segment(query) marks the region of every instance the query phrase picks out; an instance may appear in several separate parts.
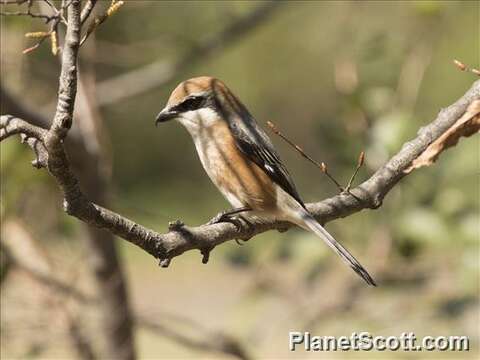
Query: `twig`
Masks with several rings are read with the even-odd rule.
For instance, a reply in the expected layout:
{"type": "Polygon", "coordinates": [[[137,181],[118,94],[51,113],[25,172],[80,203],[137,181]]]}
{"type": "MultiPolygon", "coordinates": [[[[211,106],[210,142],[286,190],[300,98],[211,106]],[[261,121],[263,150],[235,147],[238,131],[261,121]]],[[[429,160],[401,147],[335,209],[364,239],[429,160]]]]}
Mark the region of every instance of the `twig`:
{"type": "Polygon", "coordinates": [[[100,16],[101,17],[96,17],[87,29],[86,33],[85,33],[80,42],[80,46],[82,46],[92,32],[118,10],[124,3],[125,2],[121,0],[117,1],[113,0],[110,6],[105,13],[100,16]]]}
{"type": "Polygon", "coordinates": [[[457,67],[459,69],[462,71],[467,71],[472,73],[478,76],[480,76],[480,70],[476,68],[472,68],[468,66],[462,62],[456,59],[454,59],[453,62],[457,67]]]}
{"type": "Polygon", "coordinates": [[[46,38],[47,37],[42,37],[36,44],[23,50],[22,49],[22,54],[27,54],[37,49],[43,42],[46,38]]]}
{"type": "Polygon", "coordinates": [[[320,168],[323,173],[336,185],[339,190],[340,194],[341,193],[345,192],[345,190],[339,183],[329,172],[326,163],[322,162],[320,168]]]}
{"type": "Polygon", "coordinates": [[[3,5],[7,5],[14,4],[20,5],[28,1],[27,11],[4,12],[0,12],[0,15],[7,16],[28,16],[34,18],[39,18],[45,20],[46,23],[49,23],[51,21],[60,17],[58,10],[49,0],[43,0],[51,7],[52,7],[55,14],[53,15],[48,15],[37,13],[32,12],[31,7],[32,9],[33,1],[31,0],[27,0],[23,1],[22,0],[18,1],[2,2],[3,5]]]}
{"type": "Polygon", "coordinates": [[[43,0],[54,12],[54,13],[58,14],[59,10],[56,7],[51,1],[52,0],[43,0]]]}
{"type": "Polygon", "coordinates": [[[29,0],[0,0],[0,4],[4,5],[8,5],[15,4],[20,5],[28,1],[29,0]]]}
{"type": "Polygon", "coordinates": [[[354,172],[351,177],[346,187],[345,188],[345,192],[349,192],[351,188],[353,182],[355,178],[358,173],[359,169],[363,166],[365,158],[365,154],[364,151],[361,151],[358,158],[357,165],[354,172]]]}
{"type": "Polygon", "coordinates": [[[88,18],[91,13],[97,2],[97,0],[87,0],[87,1],[81,13],[81,24],[83,25],[88,18]]]}
{"type": "MultiPolygon", "coordinates": [[[[28,6],[27,11],[7,12],[1,12],[0,15],[9,16],[29,16],[33,18],[40,18],[44,19],[46,23],[52,22],[49,32],[29,32],[24,35],[28,38],[37,38],[39,39],[36,44],[23,50],[22,53],[27,54],[38,48],[45,40],[48,36],[50,38],[52,54],[56,56],[59,50],[58,41],[58,25],[60,22],[67,23],[60,10],[59,11],[50,0],[43,0],[43,2],[49,6],[53,11],[55,15],[49,15],[33,13],[32,10],[33,1],[29,0],[28,1],[28,6]]],[[[21,4],[27,1],[25,1],[2,3],[5,4],[21,4]]]]}
{"type": "Polygon", "coordinates": [[[283,134],[271,121],[267,121],[267,124],[271,130],[285,141],[301,154],[304,157],[311,162],[316,166],[321,169],[323,165],[319,163],[304,152],[304,151],[301,147],[294,143],[284,135],[283,134]]]}
{"type": "Polygon", "coordinates": [[[27,48],[22,51],[23,54],[27,54],[38,48],[45,40],[47,38],[49,38],[51,43],[51,51],[54,56],[56,56],[60,50],[58,42],[58,25],[60,21],[60,18],[57,18],[52,24],[48,32],[30,32],[25,34],[25,37],[30,38],[38,38],[40,39],[36,44],[31,47],[27,48]]]}
{"type": "Polygon", "coordinates": [[[29,10],[28,11],[4,12],[0,12],[0,15],[5,16],[28,16],[34,18],[38,18],[43,19],[47,23],[57,18],[59,16],[55,15],[47,15],[43,14],[33,13],[29,10]]]}
{"type": "Polygon", "coordinates": [[[359,158],[359,162],[357,163],[357,167],[350,180],[346,187],[342,187],[339,183],[328,171],[327,165],[323,162],[319,163],[306,153],[300,146],[296,144],[283,134],[271,121],[267,121],[268,126],[274,133],[280,137],[290,145],[305,158],[315,165],[317,167],[334,183],[341,193],[350,193],[350,188],[355,177],[358,172],[359,168],[363,165],[364,157],[364,152],[362,151],[359,158]]]}

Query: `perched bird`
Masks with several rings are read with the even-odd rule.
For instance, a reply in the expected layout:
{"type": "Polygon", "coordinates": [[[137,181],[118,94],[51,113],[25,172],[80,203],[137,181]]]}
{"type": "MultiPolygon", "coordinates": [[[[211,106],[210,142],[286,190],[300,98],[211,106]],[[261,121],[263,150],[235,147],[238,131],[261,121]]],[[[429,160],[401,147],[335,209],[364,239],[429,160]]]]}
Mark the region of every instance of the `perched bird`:
{"type": "Polygon", "coordinates": [[[202,165],[210,178],[219,190],[234,208],[228,215],[246,211],[258,216],[290,222],[314,233],[324,241],[359,275],[370,285],[375,285],[373,279],[357,260],[322,227],[308,211],[298,193],[290,175],[281,161],[268,136],[258,125],[248,110],[228,88],[224,83],[217,79],[205,76],[190,79],[179,84],[172,93],[165,108],[157,115],[156,124],[175,119],[185,127],[192,137],[202,165]]]}

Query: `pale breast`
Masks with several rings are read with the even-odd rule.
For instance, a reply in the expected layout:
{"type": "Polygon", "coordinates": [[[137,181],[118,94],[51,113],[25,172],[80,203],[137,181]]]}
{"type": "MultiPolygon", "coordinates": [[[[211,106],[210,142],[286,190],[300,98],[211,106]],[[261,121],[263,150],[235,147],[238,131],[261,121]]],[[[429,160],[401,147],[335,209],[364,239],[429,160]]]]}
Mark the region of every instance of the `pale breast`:
{"type": "Polygon", "coordinates": [[[197,151],[204,168],[211,179],[231,204],[235,207],[248,206],[255,210],[264,211],[268,211],[274,209],[276,205],[276,194],[275,185],[269,177],[259,167],[244,156],[237,147],[234,139],[230,132],[227,124],[220,120],[218,123],[201,129],[201,134],[194,139],[197,151]]]}

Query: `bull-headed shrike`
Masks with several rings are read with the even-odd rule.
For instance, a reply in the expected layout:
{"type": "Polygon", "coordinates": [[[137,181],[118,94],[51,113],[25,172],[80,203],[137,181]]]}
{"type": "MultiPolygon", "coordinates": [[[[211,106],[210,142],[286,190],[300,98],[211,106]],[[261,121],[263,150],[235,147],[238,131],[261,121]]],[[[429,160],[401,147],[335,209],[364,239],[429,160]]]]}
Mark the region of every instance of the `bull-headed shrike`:
{"type": "Polygon", "coordinates": [[[324,241],[360,276],[370,285],[375,285],[373,279],[358,261],[319,224],[309,212],[299,195],[289,173],[281,161],[268,136],[258,125],[248,110],[226,86],[223,82],[211,77],[198,77],[180,83],[173,91],[166,106],[157,116],[155,124],[175,119],[185,127],[192,137],[202,165],[210,178],[219,190],[234,208],[229,214],[247,211],[253,215],[290,222],[312,232],[324,241]]]}

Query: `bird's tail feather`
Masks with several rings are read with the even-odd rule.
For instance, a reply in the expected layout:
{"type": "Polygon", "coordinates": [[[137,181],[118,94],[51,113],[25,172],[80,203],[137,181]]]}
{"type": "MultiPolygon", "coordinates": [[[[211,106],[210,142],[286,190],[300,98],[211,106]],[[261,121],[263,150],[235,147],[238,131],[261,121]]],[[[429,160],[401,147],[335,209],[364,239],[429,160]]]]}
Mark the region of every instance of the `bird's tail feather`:
{"type": "Polygon", "coordinates": [[[355,259],[353,255],[330,235],[310,214],[306,213],[302,217],[303,222],[298,222],[297,224],[306,230],[309,230],[313,232],[319,237],[341,257],[344,262],[348,265],[360,276],[366,281],[368,285],[377,286],[372,278],[360,263],[355,259]]]}

